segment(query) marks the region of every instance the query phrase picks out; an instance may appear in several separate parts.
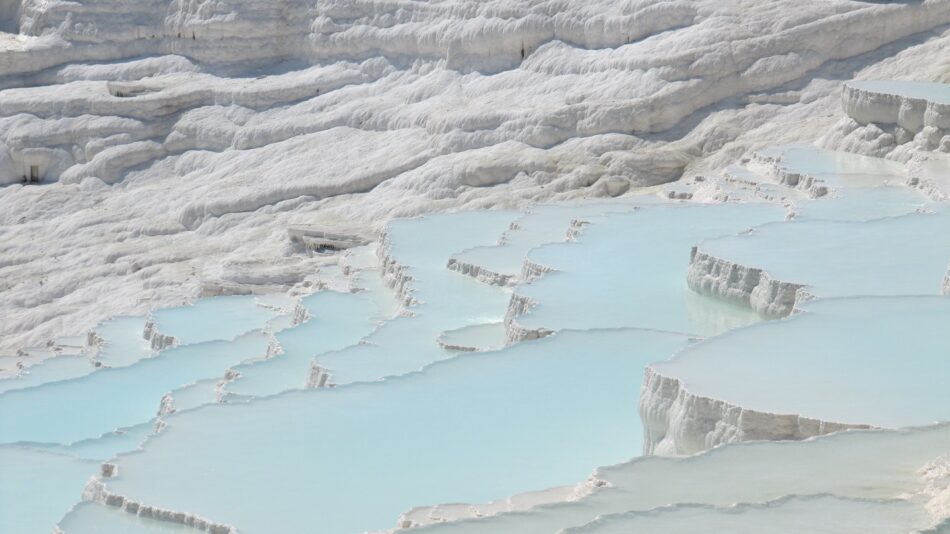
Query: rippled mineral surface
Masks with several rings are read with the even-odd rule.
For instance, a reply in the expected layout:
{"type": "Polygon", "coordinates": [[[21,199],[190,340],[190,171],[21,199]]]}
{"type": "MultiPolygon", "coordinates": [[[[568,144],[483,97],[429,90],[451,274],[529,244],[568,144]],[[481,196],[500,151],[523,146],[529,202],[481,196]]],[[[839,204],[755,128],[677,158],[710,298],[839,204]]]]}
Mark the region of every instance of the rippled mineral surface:
{"type": "Polygon", "coordinates": [[[950,98],[950,1],[870,2],[851,0],[629,0],[623,1],[181,0],[0,0],[0,534],[152,533],[567,532],[937,533],[950,530],[950,98]]]}

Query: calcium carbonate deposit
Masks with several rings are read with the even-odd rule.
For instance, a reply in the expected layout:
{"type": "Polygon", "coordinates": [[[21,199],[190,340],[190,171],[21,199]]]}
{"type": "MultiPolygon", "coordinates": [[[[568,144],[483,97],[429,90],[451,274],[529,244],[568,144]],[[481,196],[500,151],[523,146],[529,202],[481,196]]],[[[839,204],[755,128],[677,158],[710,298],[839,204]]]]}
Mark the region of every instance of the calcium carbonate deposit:
{"type": "Polygon", "coordinates": [[[950,527],[950,1],[775,0],[331,0],[0,0],[0,533],[149,533],[570,532],[938,533],[950,527]]]}

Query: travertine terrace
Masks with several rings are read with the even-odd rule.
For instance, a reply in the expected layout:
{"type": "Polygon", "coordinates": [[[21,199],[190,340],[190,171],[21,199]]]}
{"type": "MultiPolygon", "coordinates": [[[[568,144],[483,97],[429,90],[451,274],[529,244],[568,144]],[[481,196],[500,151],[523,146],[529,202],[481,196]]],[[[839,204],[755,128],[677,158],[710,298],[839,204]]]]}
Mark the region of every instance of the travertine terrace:
{"type": "Polygon", "coordinates": [[[950,0],[881,1],[655,0],[331,0],[0,0],[0,533],[146,533],[423,532],[942,532],[950,528],[950,368],[950,0]]]}

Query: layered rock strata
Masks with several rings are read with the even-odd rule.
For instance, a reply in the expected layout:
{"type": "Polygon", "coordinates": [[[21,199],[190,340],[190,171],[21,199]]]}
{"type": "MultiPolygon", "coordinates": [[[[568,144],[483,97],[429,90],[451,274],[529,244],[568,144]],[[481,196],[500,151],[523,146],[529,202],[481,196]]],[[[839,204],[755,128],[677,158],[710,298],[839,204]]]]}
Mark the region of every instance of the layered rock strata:
{"type": "Polygon", "coordinates": [[[783,317],[792,313],[796,303],[811,298],[803,285],[774,279],[764,270],[739,264],[721,259],[701,251],[699,247],[692,247],[689,268],[687,274],[687,282],[690,288],[699,293],[749,307],[766,317],[783,317]]]}
{"type": "Polygon", "coordinates": [[[83,500],[118,508],[128,513],[144,518],[187,526],[202,532],[207,532],[211,534],[237,534],[237,529],[232,526],[212,521],[196,514],[165,509],[128,499],[123,496],[110,492],[101,478],[95,477],[89,481],[82,494],[83,500]]]}
{"type": "Polygon", "coordinates": [[[640,395],[640,415],[645,429],[644,454],[665,456],[690,455],[727,443],[763,440],[801,440],[847,429],[868,429],[869,425],[840,423],[809,418],[793,414],[775,414],[748,409],[719,400],[693,394],[684,387],[678,379],[666,377],[649,367],[645,371],[644,380],[640,395]]]}

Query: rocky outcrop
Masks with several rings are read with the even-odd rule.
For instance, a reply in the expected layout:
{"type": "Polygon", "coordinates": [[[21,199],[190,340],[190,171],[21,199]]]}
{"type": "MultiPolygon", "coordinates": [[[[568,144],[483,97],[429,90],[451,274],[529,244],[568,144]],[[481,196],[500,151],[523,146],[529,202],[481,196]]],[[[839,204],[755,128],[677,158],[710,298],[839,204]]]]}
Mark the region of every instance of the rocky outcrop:
{"type": "Polygon", "coordinates": [[[224,377],[216,383],[214,388],[215,402],[225,402],[232,394],[227,390],[227,386],[242,376],[240,372],[234,369],[228,369],[225,373],[224,377]]]}
{"type": "Polygon", "coordinates": [[[871,427],[861,424],[848,424],[818,420],[793,414],[777,414],[748,409],[719,400],[693,394],[686,389],[680,380],[663,376],[649,366],[646,370],[640,397],[639,411],[644,427],[644,455],[690,455],[722,444],[758,440],[800,440],[846,429],[865,429],[871,427]]]}
{"type": "Polygon", "coordinates": [[[408,308],[415,304],[415,300],[412,296],[412,290],[410,284],[413,279],[407,272],[408,269],[391,256],[391,246],[389,242],[388,235],[384,232],[380,237],[377,247],[377,251],[382,279],[387,286],[395,292],[398,301],[400,301],[403,307],[408,308]]]}
{"type": "Polygon", "coordinates": [[[301,302],[297,302],[292,312],[292,326],[296,326],[301,324],[309,320],[310,316],[309,312],[305,306],[301,302]]]}
{"type": "MultiPolygon", "coordinates": [[[[895,84],[894,90],[887,90],[881,82],[865,82],[857,81],[844,84],[842,91],[842,103],[845,113],[860,124],[895,125],[914,136],[928,129],[937,132],[937,141],[950,132],[950,104],[931,100],[925,97],[900,93],[900,85],[913,86],[909,82],[883,82],[895,84]]],[[[924,86],[932,84],[914,84],[920,86],[924,86]]]]}
{"type": "Polygon", "coordinates": [[[530,298],[517,293],[513,293],[510,300],[504,321],[506,332],[506,344],[509,345],[523,341],[543,338],[553,333],[551,330],[540,328],[527,328],[519,324],[517,320],[518,317],[525,314],[532,308],[537,305],[537,302],[530,298]]]}
{"type": "Polygon", "coordinates": [[[759,153],[755,153],[751,159],[750,166],[754,166],[767,169],[768,174],[775,176],[780,183],[788,187],[797,189],[807,193],[810,197],[817,198],[826,196],[830,190],[827,184],[819,178],[803,173],[793,171],[781,165],[781,156],[766,155],[759,153]]]}
{"type": "Polygon", "coordinates": [[[237,529],[232,526],[210,520],[193,513],[182,512],[151,506],[111,492],[103,482],[101,478],[93,477],[88,482],[83,491],[82,497],[84,501],[95,502],[120,509],[137,516],[144,518],[187,526],[202,532],[207,532],[213,534],[237,534],[237,529]]]}
{"type": "Polygon", "coordinates": [[[466,262],[458,258],[453,257],[448,260],[446,267],[450,270],[472,277],[483,283],[500,286],[510,286],[514,285],[519,281],[516,276],[510,274],[496,273],[482,266],[466,262]]]}
{"type": "Polygon", "coordinates": [[[526,258],[522,264],[521,279],[522,283],[530,283],[540,278],[547,273],[554,272],[555,269],[546,266],[532,261],[526,258]]]}
{"type": "Polygon", "coordinates": [[[156,415],[160,417],[171,414],[176,412],[175,404],[174,399],[171,393],[167,393],[162,397],[158,411],[156,415]]]}
{"type": "MultiPolygon", "coordinates": [[[[920,473],[926,484],[923,494],[927,499],[926,507],[933,517],[938,520],[950,518],[950,455],[944,455],[930,462],[922,468],[920,473]]],[[[944,524],[950,527],[950,521],[944,524]]]]}
{"type": "Polygon", "coordinates": [[[269,359],[284,353],[284,350],[277,337],[270,333],[267,349],[265,354],[264,359],[269,359]]]}
{"type": "Polygon", "coordinates": [[[796,303],[810,298],[803,285],[773,279],[766,271],[724,260],[703,252],[697,247],[693,247],[687,277],[687,282],[690,288],[699,293],[749,307],[766,317],[783,317],[792,313],[796,303]]]}
{"type": "Polygon", "coordinates": [[[318,365],[312,361],[310,367],[305,387],[308,389],[314,389],[328,387],[333,387],[333,385],[330,381],[331,377],[328,370],[318,365]]]}
{"type": "Polygon", "coordinates": [[[575,242],[580,235],[583,231],[586,226],[590,224],[589,221],[581,219],[572,219],[566,234],[565,240],[569,242],[575,242]]]}
{"type": "Polygon", "coordinates": [[[178,343],[177,339],[171,336],[163,334],[158,331],[157,326],[150,317],[146,322],[143,333],[143,337],[149,342],[152,349],[158,351],[174,346],[178,343]]]}

